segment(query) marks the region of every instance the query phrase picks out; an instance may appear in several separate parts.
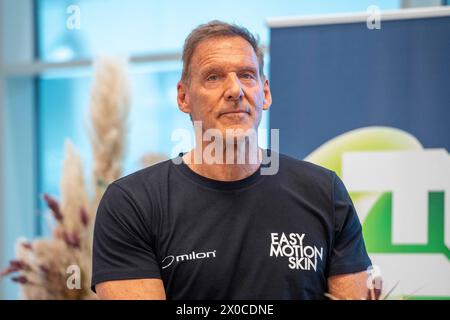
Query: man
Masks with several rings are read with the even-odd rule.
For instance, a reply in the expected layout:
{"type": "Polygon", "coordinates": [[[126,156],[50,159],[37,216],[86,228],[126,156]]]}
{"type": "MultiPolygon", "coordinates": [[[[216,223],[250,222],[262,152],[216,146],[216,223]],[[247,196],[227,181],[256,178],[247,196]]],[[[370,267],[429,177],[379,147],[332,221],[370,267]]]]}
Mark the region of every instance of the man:
{"type": "Polygon", "coordinates": [[[102,299],[323,299],[327,293],[339,298],[367,298],[367,269],[371,264],[364,245],[359,220],[344,185],[333,172],[315,165],[277,154],[271,161],[279,161],[279,170],[270,176],[261,173],[266,164],[261,150],[257,149],[257,156],[252,158],[250,132],[258,128],[262,112],[270,107],[272,100],[269,83],[263,73],[263,54],[252,34],[244,28],[216,21],[212,21],[193,30],[184,44],[182,77],[178,85],[178,103],[180,110],[190,115],[195,124],[201,123],[200,131],[196,129],[196,144],[193,150],[177,158],[146,168],[112,183],[105,192],[97,213],[94,235],[92,287],[102,299]],[[230,131],[235,133],[231,140],[217,142],[220,136],[225,137],[230,131]],[[216,139],[202,139],[209,130],[213,130],[216,139]],[[239,150],[244,152],[245,161],[238,161],[239,150]],[[213,152],[204,152],[214,142],[213,152]]]}

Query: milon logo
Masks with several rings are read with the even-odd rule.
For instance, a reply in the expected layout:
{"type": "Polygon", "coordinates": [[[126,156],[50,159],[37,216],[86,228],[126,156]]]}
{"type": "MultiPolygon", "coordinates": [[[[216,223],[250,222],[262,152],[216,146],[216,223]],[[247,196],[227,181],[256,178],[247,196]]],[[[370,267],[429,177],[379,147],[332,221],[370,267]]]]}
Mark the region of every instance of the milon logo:
{"type": "Polygon", "coordinates": [[[208,252],[201,252],[197,253],[193,251],[189,254],[184,254],[176,256],[170,255],[164,258],[162,262],[162,269],[164,269],[168,267],[174,263],[175,262],[194,260],[200,259],[215,258],[216,256],[216,250],[208,252]]]}

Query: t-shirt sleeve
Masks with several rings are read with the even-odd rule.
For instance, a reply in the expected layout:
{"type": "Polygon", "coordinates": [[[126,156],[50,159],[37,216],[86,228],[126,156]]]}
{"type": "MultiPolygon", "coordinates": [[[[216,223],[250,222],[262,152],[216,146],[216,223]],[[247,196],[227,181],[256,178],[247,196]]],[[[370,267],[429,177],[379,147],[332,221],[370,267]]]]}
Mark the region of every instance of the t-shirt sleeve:
{"type": "Polygon", "coordinates": [[[364,271],[371,265],[371,261],[367,253],[363,237],[361,224],[351,199],[341,179],[335,173],[334,176],[333,190],[335,221],[334,243],[331,251],[328,276],[351,273],[364,271]]]}
{"type": "Polygon", "coordinates": [[[100,202],[95,221],[93,241],[92,275],[91,288],[95,293],[95,285],[104,281],[117,280],[151,278],[161,278],[161,272],[156,257],[149,227],[149,213],[144,214],[130,195],[120,186],[113,182],[106,190],[100,202]]]}

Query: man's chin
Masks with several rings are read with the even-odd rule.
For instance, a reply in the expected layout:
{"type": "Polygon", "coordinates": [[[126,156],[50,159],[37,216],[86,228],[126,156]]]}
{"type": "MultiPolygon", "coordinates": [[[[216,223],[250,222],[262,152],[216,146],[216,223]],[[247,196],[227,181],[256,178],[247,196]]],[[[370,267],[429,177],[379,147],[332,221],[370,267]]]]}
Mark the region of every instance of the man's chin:
{"type": "Polygon", "coordinates": [[[257,128],[255,128],[253,123],[242,122],[238,123],[232,123],[228,122],[216,122],[215,124],[211,124],[207,126],[205,124],[202,128],[202,132],[207,133],[207,136],[212,136],[216,137],[218,135],[222,136],[220,137],[225,140],[228,136],[233,137],[241,137],[248,136],[257,135],[257,128]]]}
{"type": "Polygon", "coordinates": [[[249,139],[255,139],[257,142],[257,131],[251,126],[239,124],[227,126],[220,129],[223,139],[226,144],[243,142],[249,139]]]}
{"type": "Polygon", "coordinates": [[[243,124],[232,124],[234,125],[229,125],[221,127],[220,129],[223,134],[233,134],[237,135],[246,134],[246,133],[254,130],[255,129],[251,126],[243,124]]]}

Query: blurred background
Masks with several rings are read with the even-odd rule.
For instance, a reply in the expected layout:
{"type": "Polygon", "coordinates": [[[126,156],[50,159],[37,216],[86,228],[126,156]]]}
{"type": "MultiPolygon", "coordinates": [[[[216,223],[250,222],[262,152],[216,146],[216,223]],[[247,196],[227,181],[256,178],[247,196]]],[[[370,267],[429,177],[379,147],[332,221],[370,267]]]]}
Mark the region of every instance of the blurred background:
{"type": "MultiPolygon", "coordinates": [[[[65,139],[70,139],[78,151],[86,181],[90,179],[93,163],[93,154],[89,134],[89,112],[93,83],[93,63],[98,56],[128,57],[129,107],[121,176],[146,166],[145,160],[170,158],[173,147],[172,134],[176,129],[192,130],[189,117],[178,110],[176,102],[176,86],[181,74],[181,51],[185,36],[198,25],[214,19],[240,24],[259,36],[266,51],[266,70],[273,87],[274,105],[263,117],[261,129],[280,128],[281,151],[302,158],[327,166],[341,174],[341,159],[337,164],[331,160],[340,147],[319,148],[334,138],[356,129],[374,126],[402,130],[404,136],[395,131],[384,131],[359,135],[357,144],[366,146],[362,150],[380,150],[373,141],[380,138],[387,149],[441,148],[448,151],[450,135],[448,127],[450,102],[449,97],[450,54],[449,12],[437,13],[445,18],[438,26],[413,24],[417,30],[430,30],[431,37],[420,32],[406,34],[409,45],[394,50],[400,50],[396,59],[370,60],[359,62],[373,64],[364,74],[376,82],[376,89],[358,91],[362,79],[355,75],[361,68],[346,65],[359,60],[373,49],[389,57],[392,47],[382,45],[399,43],[398,38],[381,35],[384,25],[381,19],[381,30],[370,30],[366,19],[371,13],[416,10],[429,8],[445,9],[449,1],[354,0],[212,1],[94,0],[0,0],[0,269],[8,267],[8,262],[16,256],[15,246],[19,238],[33,239],[51,237],[55,222],[54,216],[49,215],[44,193],[60,199],[65,139]],[[380,32],[371,43],[379,43],[375,49],[352,47],[363,35],[350,28],[353,24],[335,19],[344,16],[358,22],[366,32],[380,32]],[[401,105],[405,94],[423,92],[436,99],[425,99],[413,111],[419,117],[412,119],[401,105]],[[414,78],[429,75],[416,86],[406,83],[402,77],[414,78]],[[329,122],[337,116],[344,118],[340,127],[330,128],[329,122]],[[289,70],[296,70],[304,75],[291,83],[289,70]],[[349,77],[333,78],[333,74],[347,70],[349,77]],[[413,45],[416,40],[420,46],[428,45],[421,54],[413,45]],[[327,114],[330,103],[340,115],[327,114]],[[312,16],[327,16],[317,21],[300,18],[312,16]],[[419,65],[417,61],[439,62],[419,65]],[[418,124],[416,118],[424,120],[426,124],[418,124]],[[335,48],[346,47],[345,53],[335,48]],[[316,100],[321,104],[316,106],[311,102],[316,100]],[[404,142],[393,145],[392,140],[404,142]],[[325,63],[327,68],[317,71],[325,63]],[[347,110],[340,105],[352,106],[347,110]]],[[[417,297],[450,297],[448,251],[443,239],[437,239],[438,250],[427,248],[429,237],[414,248],[384,250],[378,246],[376,236],[365,226],[365,236],[372,239],[368,245],[369,253],[446,252],[442,273],[444,285],[417,293],[417,297]]],[[[18,299],[20,284],[5,277],[0,280],[0,299],[18,299]]],[[[450,238],[450,229],[442,209],[433,229],[425,228],[428,233],[450,238]]],[[[428,283],[426,278],[400,290],[402,294],[412,294],[428,283]]],[[[391,35],[411,27],[387,22],[384,33],[391,35]]],[[[445,190],[437,188],[437,206],[445,201],[445,190]]],[[[260,134],[262,148],[270,144],[269,133],[260,134]]],[[[362,189],[355,186],[354,201],[360,200],[362,189]]],[[[392,287],[397,283],[394,275],[388,284],[392,287]]],[[[404,247],[406,239],[400,236],[397,240],[404,247]]],[[[348,175],[349,189],[355,180],[348,175]]]]}

